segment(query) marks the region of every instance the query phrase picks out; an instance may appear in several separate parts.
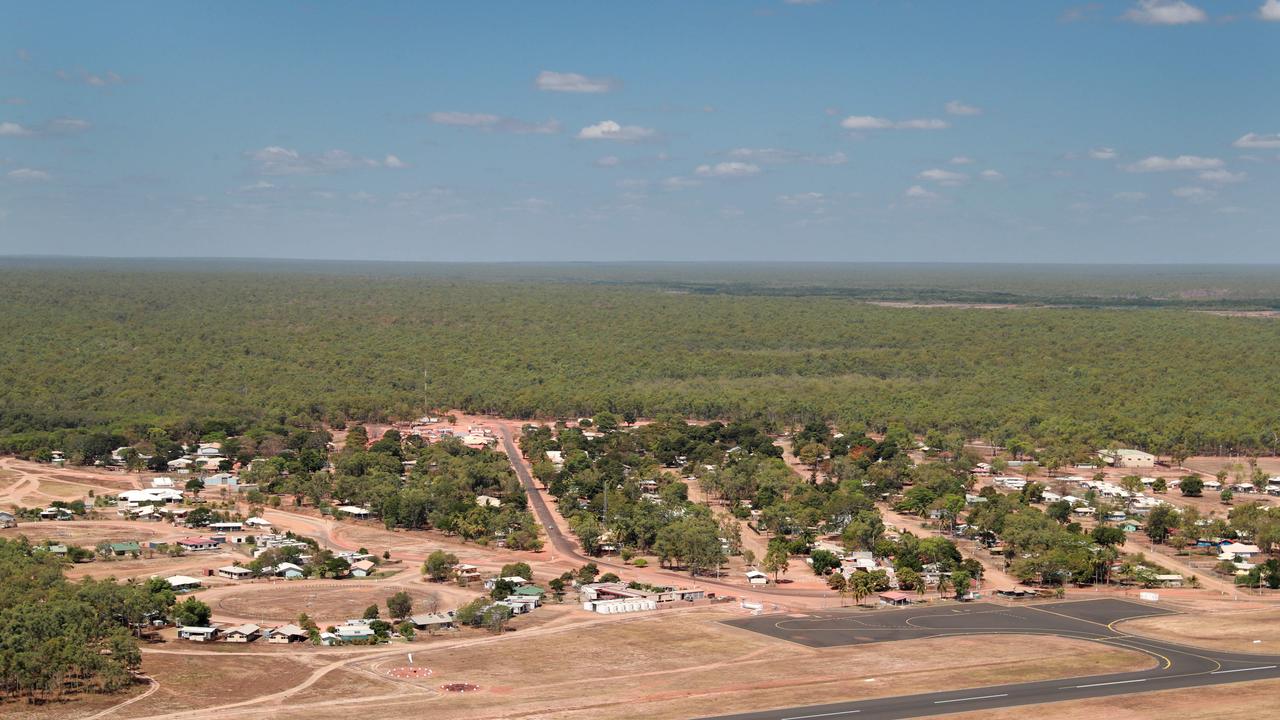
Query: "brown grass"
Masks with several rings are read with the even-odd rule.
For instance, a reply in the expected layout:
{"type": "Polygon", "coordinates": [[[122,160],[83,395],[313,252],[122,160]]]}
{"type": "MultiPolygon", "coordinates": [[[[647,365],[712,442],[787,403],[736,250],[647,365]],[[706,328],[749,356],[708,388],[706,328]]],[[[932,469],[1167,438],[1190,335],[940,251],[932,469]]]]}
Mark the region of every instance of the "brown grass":
{"type": "Polygon", "coordinates": [[[1117,627],[1124,632],[1150,636],[1170,641],[1225,651],[1280,654],[1280,643],[1275,634],[1275,629],[1280,623],[1280,608],[1220,613],[1209,615],[1174,615],[1129,621],[1117,627]],[[1255,645],[1254,640],[1263,640],[1255,645]]]}

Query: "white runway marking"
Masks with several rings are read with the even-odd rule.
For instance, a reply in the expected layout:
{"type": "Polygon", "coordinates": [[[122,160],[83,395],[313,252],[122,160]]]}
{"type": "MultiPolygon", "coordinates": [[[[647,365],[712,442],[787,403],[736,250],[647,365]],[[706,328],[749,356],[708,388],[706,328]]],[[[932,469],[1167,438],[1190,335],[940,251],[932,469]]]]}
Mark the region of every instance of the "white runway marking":
{"type": "Polygon", "coordinates": [[[1275,669],[1277,665],[1271,665],[1269,666],[1263,666],[1247,668],[1214,671],[1210,674],[1222,674],[1242,672],[1275,669]]]}
{"type": "Polygon", "coordinates": [[[850,710],[846,711],[840,711],[816,714],[797,716],[783,718],[783,720],[803,720],[807,718],[813,718],[826,717],[859,713],[861,710],[850,710]]]}
{"type": "Polygon", "coordinates": [[[934,701],[934,704],[940,704],[958,702],[978,700],[1005,697],[1009,694],[1005,693],[1003,694],[997,694],[971,697],[945,700],[934,701]]]}
{"type": "Polygon", "coordinates": [[[1089,684],[1073,686],[1064,689],[1079,689],[1124,684],[1144,682],[1148,679],[1145,678],[1139,678],[1141,679],[1136,679],[1089,684]]]}

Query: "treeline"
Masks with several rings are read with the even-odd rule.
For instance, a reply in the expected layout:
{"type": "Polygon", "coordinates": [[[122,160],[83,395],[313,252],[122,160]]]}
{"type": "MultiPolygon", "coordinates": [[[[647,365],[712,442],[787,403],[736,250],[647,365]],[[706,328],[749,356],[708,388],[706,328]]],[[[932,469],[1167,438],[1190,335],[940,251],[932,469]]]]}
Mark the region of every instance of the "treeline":
{"type": "Polygon", "coordinates": [[[174,605],[174,595],[163,578],[144,583],[117,584],[114,579],[67,582],[62,573],[61,562],[56,556],[33,547],[24,540],[0,540],[0,654],[0,696],[45,701],[80,692],[113,692],[129,686],[142,659],[134,635],[152,618],[163,618],[174,605]]]}
{"type": "Polygon", "coordinates": [[[90,270],[67,267],[59,269],[0,269],[6,300],[0,333],[0,450],[29,453],[58,448],[92,457],[117,440],[162,435],[170,441],[218,425],[230,436],[252,431],[269,443],[287,443],[296,429],[415,416],[430,408],[456,408],[523,418],[613,414],[754,419],[771,429],[821,418],[856,433],[899,426],[913,433],[936,432],[1072,448],[1126,444],[1158,452],[1274,452],[1280,444],[1280,379],[1271,360],[1280,350],[1280,322],[1223,317],[1181,310],[953,309],[887,308],[839,298],[675,293],[629,285],[607,285],[350,274],[90,270]]]}

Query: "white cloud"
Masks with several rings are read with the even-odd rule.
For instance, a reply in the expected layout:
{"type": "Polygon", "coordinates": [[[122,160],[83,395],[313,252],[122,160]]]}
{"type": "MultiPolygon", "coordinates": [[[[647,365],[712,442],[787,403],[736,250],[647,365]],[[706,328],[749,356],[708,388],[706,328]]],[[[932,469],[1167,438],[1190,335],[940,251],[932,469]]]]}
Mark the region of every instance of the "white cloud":
{"type": "Polygon", "coordinates": [[[64,70],[55,71],[55,76],[62,80],[70,82],[79,82],[89,86],[102,87],[123,84],[125,79],[115,72],[111,71],[99,74],[90,72],[82,69],[75,73],[64,70]]]}
{"type": "Polygon", "coordinates": [[[957,185],[967,180],[968,176],[966,174],[936,168],[923,171],[916,178],[946,185],[957,185]]]}
{"type": "Polygon", "coordinates": [[[316,175],[330,174],[353,169],[383,167],[401,167],[405,166],[393,155],[388,155],[386,160],[381,161],[374,159],[358,156],[343,150],[329,150],[317,155],[304,154],[292,149],[275,146],[270,146],[246,153],[256,173],[265,176],[316,175]],[[400,164],[389,164],[393,161],[400,164]]]}
{"type": "Polygon", "coordinates": [[[1224,169],[1215,169],[1206,171],[1200,172],[1198,176],[1201,180],[1208,182],[1219,184],[1228,184],[1242,182],[1246,179],[1247,175],[1243,172],[1234,173],[1224,169]]]}
{"type": "Polygon", "coordinates": [[[20,62],[25,63],[29,61],[31,57],[29,51],[24,48],[19,48],[16,52],[16,56],[20,62]]]}
{"type": "Polygon", "coordinates": [[[1114,148],[1106,147],[1098,147],[1089,150],[1088,153],[1090,158],[1101,160],[1111,160],[1117,158],[1117,153],[1114,148]]]}
{"type": "Polygon", "coordinates": [[[927,130],[944,129],[949,127],[949,123],[943,120],[937,119],[911,119],[896,122],[894,127],[897,129],[918,129],[927,130]]]}
{"type": "Polygon", "coordinates": [[[846,129],[855,131],[885,129],[916,129],[927,130],[944,129],[950,126],[947,122],[939,119],[913,119],[897,121],[890,120],[886,118],[874,116],[848,116],[841,121],[841,126],[846,129]]]}
{"type": "Polygon", "coordinates": [[[1186,155],[1182,155],[1172,158],[1160,156],[1151,156],[1137,162],[1123,167],[1127,172],[1157,172],[1187,170],[1207,170],[1222,167],[1224,163],[1221,159],[1206,157],[1186,155]]]}
{"type": "Polygon", "coordinates": [[[1154,25],[1178,25],[1205,22],[1208,18],[1203,10],[1182,0],[1138,0],[1137,5],[1125,13],[1124,18],[1136,23],[1154,25]]]}
{"type": "Polygon", "coordinates": [[[1003,180],[1004,178],[1003,174],[998,171],[991,169],[981,171],[980,176],[981,178],[988,181],[996,181],[1003,180]]]}
{"type": "Polygon", "coordinates": [[[582,128],[577,135],[578,139],[599,140],[610,140],[624,142],[633,142],[653,137],[656,133],[653,129],[636,126],[625,126],[611,120],[606,120],[582,128]]]}
{"type": "Polygon", "coordinates": [[[871,116],[849,116],[842,120],[841,125],[844,129],[857,130],[885,129],[894,127],[894,123],[888,119],[871,116]]]}
{"type": "Polygon", "coordinates": [[[661,183],[663,189],[671,191],[700,186],[701,182],[695,179],[677,176],[673,176],[664,179],[661,183]]]}
{"type": "Polygon", "coordinates": [[[935,199],[940,196],[936,193],[931,191],[919,185],[912,185],[905,191],[904,195],[909,198],[922,199],[935,199]]]}
{"type": "Polygon", "coordinates": [[[383,160],[382,165],[387,168],[398,169],[410,166],[395,155],[387,154],[383,160]]]}
{"type": "Polygon", "coordinates": [[[1268,0],[1258,9],[1258,17],[1265,21],[1280,21],[1280,0],[1268,0]]]}
{"type": "Polygon", "coordinates": [[[26,126],[13,122],[0,122],[0,136],[62,136],[78,134],[87,130],[92,126],[89,122],[81,119],[68,117],[61,117],[44,122],[37,126],[26,126]]]}
{"type": "Polygon", "coordinates": [[[966,104],[958,100],[953,100],[946,103],[945,109],[948,114],[962,116],[972,116],[982,114],[982,109],[978,107],[966,104]]]}
{"type": "Polygon", "coordinates": [[[967,165],[972,164],[975,162],[973,158],[966,156],[954,156],[949,161],[950,164],[959,165],[967,165]]]}
{"type": "Polygon", "coordinates": [[[615,167],[621,164],[621,160],[617,156],[609,155],[597,159],[594,163],[597,167],[615,167]]]}
{"type": "Polygon", "coordinates": [[[1135,191],[1121,191],[1113,194],[1113,199],[1128,202],[1138,202],[1144,200],[1148,197],[1145,192],[1135,191]]]}
{"type": "Polygon", "coordinates": [[[428,116],[429,121],[436,124],[469,127],[487,127],[495,125],[502,119],[498,116],[490,114],[470,113],[449,111],[439,112],[431,112],[428,116]]]}
{"type": "MultiPolygon", "coordinates": [[[[1264,149],[1280,148],[1280,133],[1274,134],[1259,134],[1251,132],[1244,135],[1234,142],[1233,146],[1241,148],[1264,149]]],[[[1280,0],[1274,0],[1279,4],[1280,0]]]]}
{"type": "Polygon", "coordinates": [[[259,180],[257,182],[242,186],[237,190],[242,193],[248,193],[276,189],[276,185],[265,180],[259,180]]]}
{"type": "Polygon", "coordinates": [[[1213,198],[1215,193],[1211,190],[1197,186],[1188,186],[1172,189],[1171,194],[1175,197],[1197,203],[1204,202],[1213,198]]]}
{"type": "Polygon", "coordinates": [[[86,131],[92,126],[88,121],[81,119],[69,117],[60,117],[52,120],[45,124],[43,128],[46,133],[53,134],[74,134],[86,131]]]}
{"type": "Polygon", "coordinates": [[[733,161],[717,163],[713,165],[700,165],[695,170],[695,174],[702,177],[731,178],[737,178],[754,176],[760,174],[761,170],[759,166],[751,163],[733,161]]]}
{"type": "Polygon", "coordinates": [[[39,182],[48,181],[52,179],[50,174],[41,170],[29,168],[18,168],[7,173],[8,178],[15,181],[26,182],[39,182]]]}
{"type": "Polygon", "coordinates": [[[826,197],[823,193],[815,192],[802,192],[804,193],[786,194],[780,195],[776,197],[777,202],[788,207],[812,207],[820,205],[826,201],[826,197]]]}
{"type": "Polygon", "coordinates": [[[731,149],[725,154],[732,159],[769,164],[794,164],[839,165],[847,163],[848,159],[844,153],[839,151],[829,154],[809,154],[792,150],[773,148],[744,148],[731,149]]]}
{"type": "Polygon", "coordinates": [[[535,80],[535,85],[538,90],[556,92],[579,93],[604,93],[616,89],[617,83],[609,78],[593,78],[575,73],[562,73],[544,70],[538,74],[535,80]]]}
{"type": "Polygon", "coordinates": [[[823,3],[828,0],[784,0],[784,3],[790,5],[815,5],[823,3]]]}
{"type": "Polygon", "coordinates": [[[438,111],[427,114],[428,121],[434,124],[449,126],[480,129],[486,131],[516,134],[554,134],[560,132],[561,124],[554,119],[541,123],[532,123],[513,118],[491,114],[448,111],[438,111]]]}

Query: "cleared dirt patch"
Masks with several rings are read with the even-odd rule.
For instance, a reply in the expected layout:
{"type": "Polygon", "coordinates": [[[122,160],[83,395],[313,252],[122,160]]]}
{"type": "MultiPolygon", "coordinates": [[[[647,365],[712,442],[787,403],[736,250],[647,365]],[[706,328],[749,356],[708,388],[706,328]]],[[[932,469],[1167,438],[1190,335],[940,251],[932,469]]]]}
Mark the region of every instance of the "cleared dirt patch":
{"type": "Polygon", "coordinates": [[[133,523],[105,526],[99,523],[72,521],[61,522],[53,521],[22,523],[18,527],[0,530],[0,537],[14,538],[25,535],[33,544],[47,539],[56,543],[80,545],[91,548],[101,541],[118,542],[133,540],[147,540],[160,537],[162,529],[149,524],[133,523]]]}

